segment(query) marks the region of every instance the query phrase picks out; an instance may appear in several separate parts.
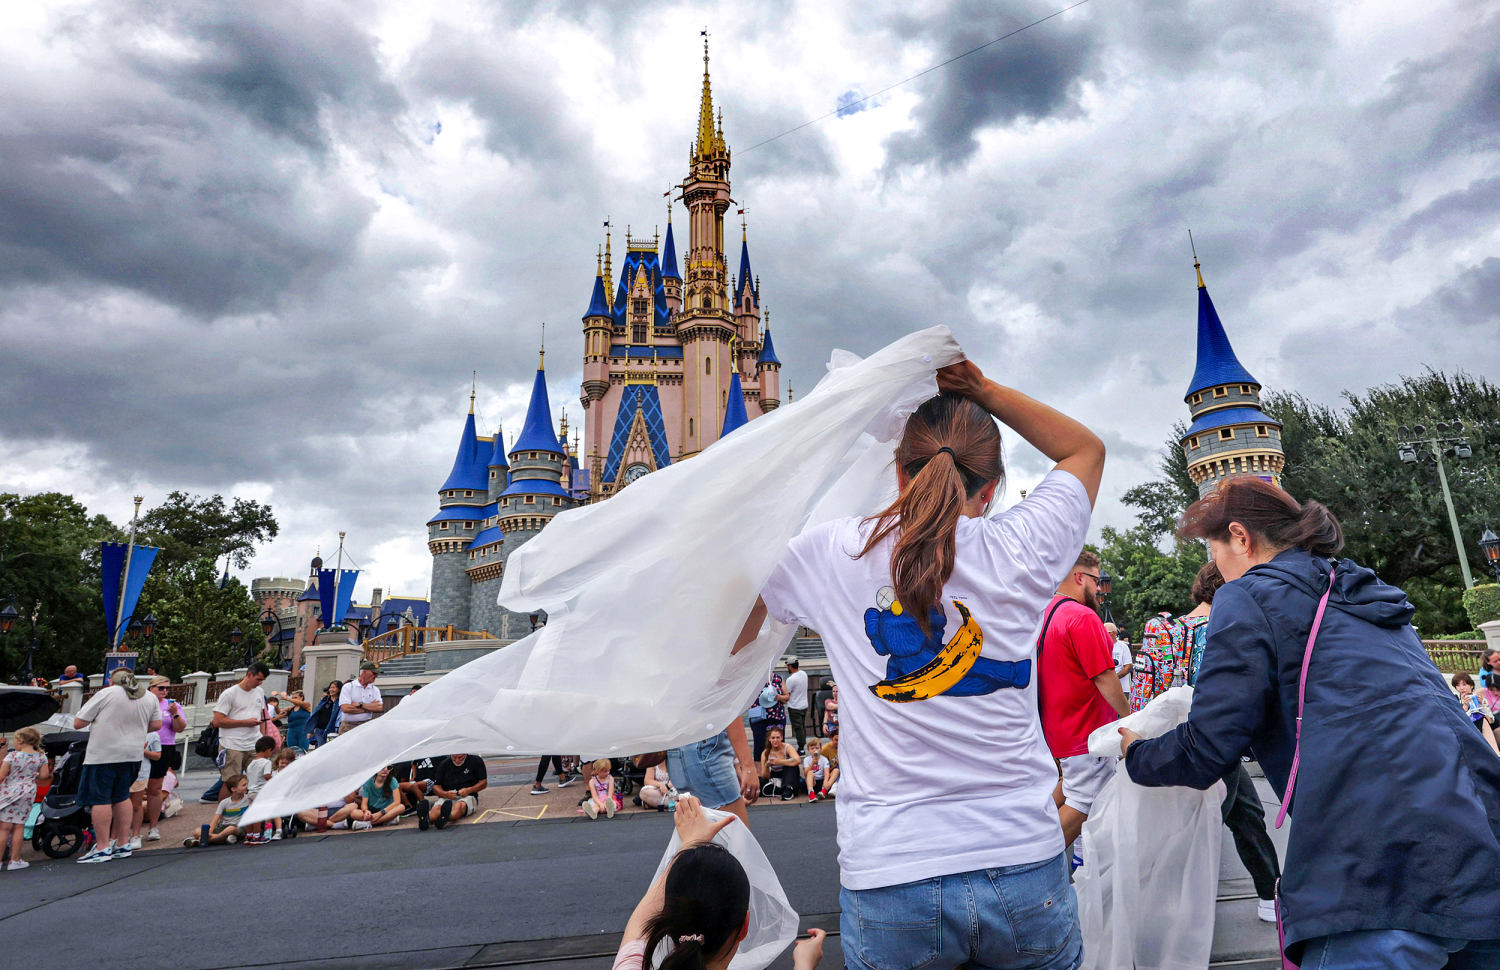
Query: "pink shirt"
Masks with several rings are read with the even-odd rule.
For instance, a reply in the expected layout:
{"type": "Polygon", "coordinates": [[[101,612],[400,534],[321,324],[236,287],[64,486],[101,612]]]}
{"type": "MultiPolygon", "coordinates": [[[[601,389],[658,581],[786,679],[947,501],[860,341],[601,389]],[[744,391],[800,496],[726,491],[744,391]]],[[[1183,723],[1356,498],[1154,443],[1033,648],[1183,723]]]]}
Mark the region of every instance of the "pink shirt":
{"type": "Polygon", "coordinates": [[[618,952],[611,970],[642,970],[646,954],[646,940],[639,939],[624,943],[618,952]]]}

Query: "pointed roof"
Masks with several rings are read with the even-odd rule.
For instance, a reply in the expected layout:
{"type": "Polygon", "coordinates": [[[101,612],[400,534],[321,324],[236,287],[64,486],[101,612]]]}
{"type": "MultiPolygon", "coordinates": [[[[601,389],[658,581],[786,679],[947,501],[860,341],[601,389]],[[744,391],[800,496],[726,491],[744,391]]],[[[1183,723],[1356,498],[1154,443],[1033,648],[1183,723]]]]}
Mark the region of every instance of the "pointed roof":
{"type": "Polygon", "coordinates": [[[563,453],[559,447],[557,435],[552,429],[544,366],[539,362],[524,426],[509,454],[525,451],[563,453]]]}
{"type": "Polygon", "coordinates": [[[712,154],[722,144],[716,144],[716,133],[709,72],[709,55],[708,40],[704,38],[704,70],[699,122],[695,146],[696,155],[703,156],[712,154]]]}
{"type": "Polygon", "coordinates": [[[485,459],[481,454],[475,427],[475,418],[472,409],[467,417],[452,469],[448,477],[440,488],[440,492],[455,489],[476,489],[483,490],[488,487],[488,474],[485,459]]]}
{"type": "Polygon", "coordinates": [[[497,428],[487,467],[509,467],[506,459],[503,438],[503,426],[497,428]]]}
{"type": "Polygon", "coordinates": [[[720,436],[722,438],[738,428],[748,423],[748,418],[739,374],[736,370],[732,377],[728,393],[728,400],[720,436]]]}
{"type": "Polygon", "coordinates": [[[307,601],[318,602],[320,598],[317,586],[316,575],[310,581],[304,591],[298,598],[297,602],[303,602],[307,601]]]}
{"type": "Polygon", "coordinates": [[[661,263],[661,273],[664,278],[681,279],[677,266],[677,257],[672,226],[671,222],[669,221],[661,263]]]}
{"type": "Polygon", "coordinates": [[[735,293],[735,302],[740,302],[745,290],[750,287],[753,279],[748,251],[748,244],[746,236],[742,232],[742,248],[739,267],[738,282],[735,293]]]}
{"type": "Polygon", "coordinates": [[[1259,385],[1258,381],[1244,368],[1235,355],[1199,271],[1198,301],[1197,356],[1195,372],[1184,398],[1205,389],[1221,385],[1243,383],[1259,385]]]}
{"type": "Polygon", "coordinates": [[[610,316],[611,312],[605,293],[605,286],[602,274],[596,274],[589,306],[583,318],[610,316]]]}
{"type": "Polygon", "coordinates": [[[768,324],[763,332],[763,347],[758,359],[758,363],[763,364],[773,364],[780,366],[780,362],[776,355],[769,326],[768,324]]]}

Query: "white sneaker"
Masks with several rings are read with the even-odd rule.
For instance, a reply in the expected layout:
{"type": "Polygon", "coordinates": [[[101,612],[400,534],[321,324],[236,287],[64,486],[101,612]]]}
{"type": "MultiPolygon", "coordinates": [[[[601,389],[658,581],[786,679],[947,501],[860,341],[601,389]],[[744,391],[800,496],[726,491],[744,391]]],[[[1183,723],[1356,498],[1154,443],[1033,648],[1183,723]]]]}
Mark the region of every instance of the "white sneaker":
{"type": "Polygon", "coordinates": [[[607,800],[605,809],[607,818],[611,819],[615,816],[616,810],[613,799],[607,800]]]}
{"type": "Polygon", "coordinates": [[[86,864],[107,862],[112,860],[114,856],[114,846],[101,847],[97,844],[76,861],[80,864],[86,864]]]}
{"type": "Polygon", "coordinates": [[[1257,907],[1257,917],[1262,921],[1270,923],[1276,922],[1276,910],[1274,900],[1259,900],[1257,907]]]}
{"type": "Polygon", "coordinates": [[[590,819],[596,819],[598,815],[598,811],[597,806],[591,798],[583,807],[585,812],[590,819]]]}
{"type": "Polygon", "coordinates": [[[142,848],[142,838],[139,836],[133,836],[128,844],[128,848],[132,851],[137,850],[142,848]]]}
{"type": "Polygon", "coordinates": [[[239,841],[239,837],[235,834],[231,834],[226,837],[226,843],[231,845],[235,844],[239,841]]]}
{"type": "Polygon", "coordinates": [[[112,855],[114,859],[122,859],[131,857],[133,851],[129,842],[124,845],[117,845],[113,846],[113,851],[112,855]]]}
{"type": "Polygon", "coordinates": [[[283,834],[280,829],[273,831],[270,837],[271,841],[280,840],[283,838],[283,834]]]}
{"type": "Polygon", "coordinates": [[[153,826],[149,831],[146,837],[146,841],[160,841],[162,837],[158,827],[153,826]]]}
{"type": "Polygon", "coordinates": [[[353,822],[352,826],[353,830],[360,831],[372,829],[372,824],[370,821],[358,820],[353,822]]]}
{"type": "Polygon", "coordinates": [[[349,828],[349,824],[348,820],[341,820],[330,825],[330,829],[340,830],[349,828]]]}
{"type": "Polygon", "coordinates": [[[30,864],[26,861],[18,859],[12,861],[7,864],[6,869],[10,871],[18,870],[28,868],[30,864]]]}

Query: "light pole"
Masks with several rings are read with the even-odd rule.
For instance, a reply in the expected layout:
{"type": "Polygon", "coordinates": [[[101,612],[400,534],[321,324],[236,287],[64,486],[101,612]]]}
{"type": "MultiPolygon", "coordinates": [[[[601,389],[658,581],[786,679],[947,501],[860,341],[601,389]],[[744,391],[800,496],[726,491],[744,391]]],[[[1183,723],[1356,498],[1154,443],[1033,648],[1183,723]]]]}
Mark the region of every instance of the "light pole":
{"type": "MultiPolygon", "coordinates": [[[[35,611],[25,615],[29,625],[29,638],[26,648],[26,662],[22,681],[29,685],[33,677],[33,655],[38,646],[36,634],[36,620],[35,611]]],[[[8,641],[9,635],[22,615],[15,607],[15,599],[8,598],[2,601],[7,604],[0,611],[0,633],[8,641]]]]}
{"type": "Polygon", "coordinates": [[[133,645],[144,636],[142,653],[142,668],[154,669],[155,661],[153,640],[158,620],[153,614],[148,612],[144,618],[129,617],[123,625],[126,632],[126,639],[133,645]]]}
{"type": "Polygon", "coordinates": [[[1486,528],[1479,540],[1480,545],[1487,562],[1495,576],[1497,584],[1500,584],[1500,538],[1491,530],[1486,528]]]}
{"type": "Polygon", "coordinates": [[[1406,464],[1435,463],[1446,506],[1461,570],[1466,588],[1472,588],[1474,583],[1447,479],[1443,460],[1445,456],[1457,459],[1469,459],[1472,455],[1472,449],[1467,438],[1461,435],[1465,427],[1460,419],[1438,423],[1434,427],[1436,437],[1427,437],[1428,429],[1420,424],[1410,428],[1403,425],[1398,428],[1398,433],[1403,440],[1397,445],[1397,456],[1406,464]]]}
{"type": "Polygon", "coordinates": [[[1098,579],[1098,587],[1100,594],[1100,603],[1103,615],[1103,621],[1107,623],[1113,622],[1109,601],[1112,584],[1112,577],[1101,567],[1098,579]]]}
{"type": "MultiPolygon", "coordinates": [[[[242,641],[244,636],[242,632],[237,626],[230,631],[229,638],[230,643],[233,648],[238,648],[242,641]]],[[[253,661],[253,652],[251,647],[247,644],[246,664],[248,668],[253,661]]]]}
{"type": "Polygon", "coordinates": [[[280,617],[274,610],[267,608],[259,617],[261,628],[267,643],[276,642],[276,659],[279,666],[283,659],[281,655],[281,646],[279,638],[282,627],[280,617]],[[272,641],[274,632],[276,639],[272,641]]]}

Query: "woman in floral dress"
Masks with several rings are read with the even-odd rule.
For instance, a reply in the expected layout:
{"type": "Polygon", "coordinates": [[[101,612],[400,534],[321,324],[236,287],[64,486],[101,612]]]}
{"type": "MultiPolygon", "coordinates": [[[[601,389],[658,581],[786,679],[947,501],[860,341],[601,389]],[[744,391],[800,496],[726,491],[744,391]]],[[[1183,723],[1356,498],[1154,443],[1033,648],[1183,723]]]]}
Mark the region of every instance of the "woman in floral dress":
{"type": "Polygon", "coordinates": [[[21,846],[24,841],[24,825],[36,796],[38,782],[50,781],[52,772],[48,758],[40,751],[41,735],[35,728],[26,727],[14,734],[15,749],[6,754],[0,765],[0,849],[9,841],[7,870],[26,869],[30,864],[20,859],[21,846]]]}

